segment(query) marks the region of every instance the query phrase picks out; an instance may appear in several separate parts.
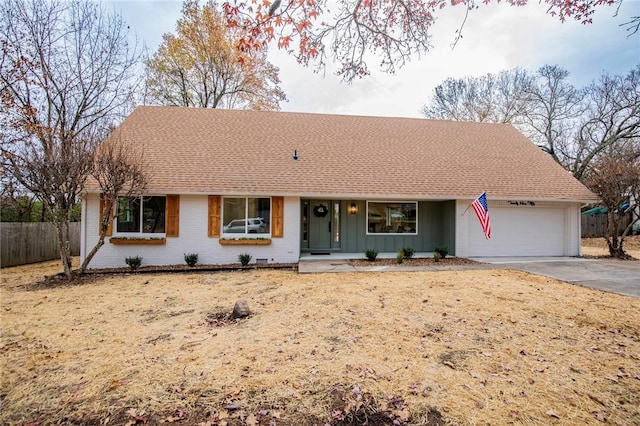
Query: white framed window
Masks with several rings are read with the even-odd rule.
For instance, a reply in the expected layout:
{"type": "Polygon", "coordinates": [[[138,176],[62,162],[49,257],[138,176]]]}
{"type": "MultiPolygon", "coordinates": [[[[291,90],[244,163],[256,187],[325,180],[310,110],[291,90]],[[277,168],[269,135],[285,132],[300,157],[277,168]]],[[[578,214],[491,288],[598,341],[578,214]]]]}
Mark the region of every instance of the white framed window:
{"type": "Polygon", "coordinates": [[[406,234],[417,235],[417,224],[418,202],[367,201],[367,234],[406,234]]]}
{"type": "Polygon", "coordinates": [[[222,204],[222,234],[232,237],[251,237],[268,236],[271,232],[271,198],[267,197],[258,198],[248,197],[223,197],[222,204]]]}
{"type": "Polygon", "coordinates": [[[166,231],[166,196],[147,196],[145,197],[119,197],[117,206],[118,210],[115,225],[115,232],[119,234],[164,234],[166,231]]]}

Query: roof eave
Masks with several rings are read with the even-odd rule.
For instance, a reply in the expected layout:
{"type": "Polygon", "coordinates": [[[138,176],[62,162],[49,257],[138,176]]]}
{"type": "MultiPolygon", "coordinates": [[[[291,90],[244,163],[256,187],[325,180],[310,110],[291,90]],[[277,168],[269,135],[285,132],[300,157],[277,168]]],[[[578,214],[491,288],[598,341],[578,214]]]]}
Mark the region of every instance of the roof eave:
{"type": "MultiPolygon", "coordinates": [[[[312,192],[295,193],[280,191],[260,191],[234,192],[214,190],[205,192],[201,191],[187,191],[171,189],[156,189],[154,190],[149,190],[145,193],[150,195],[159,194],[174,194],[200,196],[207,195],[236,196],[254,196],[271,197],[275,196],[294,197],[316,199],[338,199],[361,200],[383,200],[406,201],[424,200],[435,201],[460,200],[474,200],[477,196],[459,195],[452,194],[448,195],[416,194],[405,195],[388,193],[366,193],[312,192]]],[[[488,196],[489,201],[507,201],[522,200],[540,202],[594,203],[599,201],[597,197],[574,197],[564,198],[542,197],[532,197],[524,195],[514,195],[510,196],[488,196]]],[[[86,190],[83,194],[99,194],[100,190],[86,190]]]]}

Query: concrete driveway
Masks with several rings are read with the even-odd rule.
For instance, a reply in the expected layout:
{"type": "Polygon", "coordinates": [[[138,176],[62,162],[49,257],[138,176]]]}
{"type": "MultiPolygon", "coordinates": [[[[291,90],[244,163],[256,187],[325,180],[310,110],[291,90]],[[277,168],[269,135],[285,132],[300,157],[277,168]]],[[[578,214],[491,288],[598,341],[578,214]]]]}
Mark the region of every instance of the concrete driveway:
{"type": "MultiPolygon", "coordinates": [[[[640,261],[627,261],[607,259],[594,259],[570,257],[491,257],[473,258],[473,260],[483,263],[472,265],[444,266],[408,266],[404,265],[356,267],[349,263],[349,257],[331,255],[301,258],[299,264],[298,271],[302,273],[375,271],[376,272],[386,271],[461,270],[499,268],[519,270],[587,287],[634,297],[640,297],[640,261]]],[[[388,253],[386,258],[395,258],[395,253],[388,253]]],[[[432,257],[432,254],[422,254],[416,257],[432,257]]]]}
{"type": "Polygon", "coordinates": [[[486,258],[473,258],[475,260],[506,268],[519,270],[595,289],[636,297],[640,297],[640,261],[627,261],[607,259],[591,259],[564,257],[525,258],[496,258],[488,257],[486,258]]]}

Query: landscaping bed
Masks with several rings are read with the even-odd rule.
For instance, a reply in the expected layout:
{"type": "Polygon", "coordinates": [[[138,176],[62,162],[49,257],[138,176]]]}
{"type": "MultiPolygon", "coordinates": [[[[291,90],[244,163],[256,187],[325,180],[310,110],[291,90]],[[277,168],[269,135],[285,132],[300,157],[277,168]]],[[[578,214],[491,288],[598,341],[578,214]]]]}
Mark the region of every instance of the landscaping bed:
{"type": "Polygon", "coordinates": [[[349,262],[355,266],[396,266],[400,265],[407,266],[447,266],[468,265],[472,265],[480,263],[470,259],[453,257],[448,257],[436,261],[432,258],[415,258],[405,259],[400,263],[395,258],[391,259],[389,258],[377,258],[374,262],[366,259],[353,259],[349,262]]]}

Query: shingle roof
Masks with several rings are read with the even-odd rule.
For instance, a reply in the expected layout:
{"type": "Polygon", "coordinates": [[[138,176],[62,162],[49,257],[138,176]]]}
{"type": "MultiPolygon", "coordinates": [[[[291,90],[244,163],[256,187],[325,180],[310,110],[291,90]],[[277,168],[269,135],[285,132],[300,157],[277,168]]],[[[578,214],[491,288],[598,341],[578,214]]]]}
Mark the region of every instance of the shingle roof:
{"type": "Polygon", "coordinates": [[[143,147],[145,159],[152,172],[149,187],[150,192],[255,195],[296,195],[310,197],[431,199],[474,198],[485,190],[491,199],[521,198],[535,200],[562,199],[580,201],[594,200],[593,194],[553,160],[510,125],[414,119],[276,112],[181,108],[177,107],[139,107],[118,127],[125,140],[143,147]],[[292,159],[296,150],[299,160],[292,159]]]}

